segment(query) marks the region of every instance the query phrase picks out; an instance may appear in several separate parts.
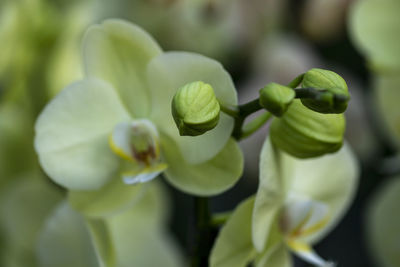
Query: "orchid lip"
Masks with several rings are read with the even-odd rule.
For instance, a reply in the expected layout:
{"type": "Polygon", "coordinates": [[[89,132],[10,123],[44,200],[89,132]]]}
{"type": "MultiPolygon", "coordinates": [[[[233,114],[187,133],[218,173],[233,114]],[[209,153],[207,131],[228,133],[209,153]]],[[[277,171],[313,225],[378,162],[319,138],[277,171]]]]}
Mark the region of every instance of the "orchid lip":
{"type": "Polygon", "coordinates": [[[127,184],[143,183],[151,180],[158,176],[163,171],[167,168],[167,164],[161,162],[159,136],[156,128],[151,121],[144,119],[141,119],[128,122],[122,122],[116,125],[109,139],[109,143],[111,150],[128,164],[124,164],[127,170],[124,170],[121,174],[123,181],[127,184]]]}
{"type": "Polygon", "coordinates": [[[323,259],[315,252],[305,239],[323,229],[328,223],[330,218],[328,206],[324,203],[312,200],[310,198],[299,196],[290,196],[288,201],[285,205],[283,212],[280,219],[280,228],[283,233],[285,242],[289,249],[304,260],[314,265],[323,267],[334,266],[334,264],[323,259]]]}

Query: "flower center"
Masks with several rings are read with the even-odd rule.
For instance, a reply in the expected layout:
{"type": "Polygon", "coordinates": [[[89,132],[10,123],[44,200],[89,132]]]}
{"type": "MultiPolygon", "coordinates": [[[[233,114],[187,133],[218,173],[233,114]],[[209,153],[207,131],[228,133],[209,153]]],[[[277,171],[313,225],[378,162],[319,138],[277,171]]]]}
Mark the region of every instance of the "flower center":
{"type": "Polygon", "coordinates": [[[287,245],[291,250],[301,258],[312,264],[319,266],[333,266],[331,263],[324,260],[315,253],[309,244],[309,238],[321,230],[326,226],[330,219],[328,206],[322,202],[314,201],[308,198],[297,196],[290,196],[288,201],[285,205],[280,218],[279,225],[287,245]]]}
{"type": "Polygon", "coordinates": [[[123,167],[122,177],[125,183],[132,184],[149,181],[166,169],[167,165],[161,162],[160,152],[159,137],[156,127],[149,120],[143,119],[127,122],[123,122],[116,125],[110,137],[109,142],[112,151],[125,160],[123,167]]]}

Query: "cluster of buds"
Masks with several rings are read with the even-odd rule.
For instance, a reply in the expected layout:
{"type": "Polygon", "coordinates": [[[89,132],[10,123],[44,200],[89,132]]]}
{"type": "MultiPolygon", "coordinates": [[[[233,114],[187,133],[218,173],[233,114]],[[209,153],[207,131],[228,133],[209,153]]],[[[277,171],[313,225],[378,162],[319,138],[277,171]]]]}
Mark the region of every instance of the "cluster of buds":
{"type": "MultiPolygon", "coordinates": [[[[297,89],[275,83],[269,83],[259,91],[259,105],[275,116],[270,128],[271,141],[282,150],[298,158],[311,158],[338,151],[342,147],[345,128],[345,119],[343,113],[346,109],[350,97],[347,85],[343,78],[331,71],[316,68],[310,70],[298,78],[298,83],[302,87],[297,89]]],[[[172,113],[180,134],[194,136],[201,135],[217,126],[219,120],[220,106],[213,89],[210,85],[200,81],[196,81],[185,85],[178,90],[172,101],[172,113]]]]}
{"type": "Polygon", "coordinates": [[[301,85],[301,89],[293,89],[289,87],[274,84],[270,84],[260,90],[260,104],[273,114],[280,117],[273,120],[270,130],[271,138],[272,142],[281,149],[294,156],[301,158],[306,158],[317,157],[329,153],[333,153],[339,150],[342,146],[345,127],[345,119],[342,113],[346,110],[349,97],[348,88],[344,80],[337,74],[331,71],[320,69],[311,69],[302,76],[301,85]]]}

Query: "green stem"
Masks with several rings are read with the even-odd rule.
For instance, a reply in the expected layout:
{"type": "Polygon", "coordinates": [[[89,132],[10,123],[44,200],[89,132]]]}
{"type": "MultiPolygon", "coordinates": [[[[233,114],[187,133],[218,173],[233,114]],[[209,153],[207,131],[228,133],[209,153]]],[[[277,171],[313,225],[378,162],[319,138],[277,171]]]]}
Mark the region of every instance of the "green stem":
{"type": "Polygon", "coordinates": [[[259,98],[258,98],[242,105],[239,105],[239,115],[244,118],[253,113],[264,108],[259,104],[259,98]]]}
{"type": "Polygon", "coordinates": [[[219,102],[221,111],[232,117],[234,117],[234,118],[239,116],[239,111],[238,107],[234,106],[226,106],[220,103],[219,102]]]}
{"type": "Polygon", "coordinates": [[[242,135],[242,127],[244,123],[245,118],[239,117],[237,118],[235,118],[234,124],[234,128],[232,134],[232,138],[233,136],[236,140],[240,140],[240,139],[242,135]]]}
{"type": "Polygon", "coordinates": [[[272,116],[272,114],[268,112],[265,112],[255,119],[244,126],[242,130],[242,135],[241,133],[240,139],[246,138],[251,135],[263,126],[272,116]]]}
{"type": "Polygon", "coordinates": [[[246,103],[238,106],[238,116],[234,117],[235,119],[234,129],[233,130],[232,135],[235,139],[239,140],[242,136],[243,132],[242,128],[246,117],[255,112],[264,108],[260,105],[258,98],[246,103]]]}
{"type": "Polygon", "coordinates": [[[295,88],[300,85],[303,79],[305,74],[304,73],[298,76],[287,85],[289,87],[294,89],[295,88]]]}
{"type": "Polygon", "coordinates": [[[227,211],[229,212],[224,212],[215,214],[212,216],[211,223],[212,227],[216,228],[221,226],[221,225],[225,224],[227,220],[228,220],[232,213],[232,211],[227,211]]]}
{"type": "Polygon", "coordinates": [[[211,221],[211,216],[209,208],[209,203],[208,198],[202,197],[194,197],[196,227],[197,233],[197,240],[191,265],[193,267],[208,266],[208,259],[213,243],[211,221]]]}

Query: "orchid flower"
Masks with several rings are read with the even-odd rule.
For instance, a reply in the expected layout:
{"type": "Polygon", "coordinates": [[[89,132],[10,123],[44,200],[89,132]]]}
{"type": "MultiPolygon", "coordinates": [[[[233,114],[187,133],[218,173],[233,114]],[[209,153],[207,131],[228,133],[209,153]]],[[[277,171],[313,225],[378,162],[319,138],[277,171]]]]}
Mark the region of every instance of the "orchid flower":
{"type": "Polygon", "coordinates": [[[71,203],[77,209],[94,216],[107,214],[125,207],[136,200],[141,190],[141,184],[153,179],[163,172],[171,184],[183,191],[191,194],[205,196],[218,194],[233,186],[241,175],[243,164],[242,154],[236,142],[230,137],[233,126],[233,119],[222,113],[219,122],[215,128],[200,136],[193,137],[180,136],[171,114],[171,102],[174,94],[181,86],[194,81],[202,81],[213,86],[218,102],[228,105],[237,105],[236,91],[230,76],[217,61],[196,54],[183,52],[163,52],[156,42],[141,28],[122,20],[108,20],[99,25],[92,26],[86,33],[83,44],[83,55],[86,78],[68,86],[47,105],[37,120],[35,145],[42,167],[54,182],[68,189],[71,203]]]}
{"type": "Polygon", "coordinates": [[[355,193],[358,175],[357,161],[346,143],[337,153],[313,159],[301,160],[293,157],[279,150],[267,139],[263,146],[260,158],[260,182],[257,194],[242,202],[232,214],[218,236],[210,257],[210,266],[215,267],[242,267],[253,261],[257,267],[268,266],[293,266],[289,252],[292,252],[304,260],[316,266],[333,266],[331,263],[318,256],[311,246],[325,236],[338,222],[348,208],[355,193]]]}

